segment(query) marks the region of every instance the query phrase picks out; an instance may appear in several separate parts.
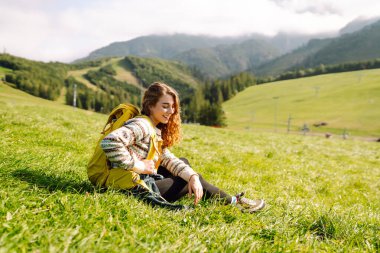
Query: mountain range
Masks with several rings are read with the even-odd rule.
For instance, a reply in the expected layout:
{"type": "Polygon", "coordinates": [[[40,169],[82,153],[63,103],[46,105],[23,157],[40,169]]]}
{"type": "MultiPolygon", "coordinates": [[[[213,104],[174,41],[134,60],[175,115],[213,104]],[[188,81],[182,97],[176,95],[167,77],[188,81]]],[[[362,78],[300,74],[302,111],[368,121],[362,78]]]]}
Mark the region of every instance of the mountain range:
{"type": "Polygon", "coordinates": [[[96,50],[92,52],[86,57],[77,60],[74,62],[80,62],[99,59],[106,57],[136,56],[150,58],[160,58],[180,61],[190,66],[194,66],[210,78],[222,77],[234,74],[261,64],[299,47],[311,39],[317,37],[326,37],[326,35],[305,35],[281,33],[273,37],[264,36],[259,34],[255,34],[247,36],[231,37],[223,37],[201,36],[183,34],[165,35],[152,35],[139,37],[125,42],[115,42],[105,47],[96,50]]]}
{"type": "Polygon", "coordinates": [[[338,32],[334,34],[322,34],[312,35],[280,33],[272,37],[257,34],[235,37],[223,37],[201,36],[181,34],[167,35],[152,35],[139,37],[128,41],[116,42],[92,52],[86,57],[75,61],[80,62],[107,57],[136,56],[150,58],[159,58],[179,61],[195,68],[209,78],[223,78],[244,71],[249,71],[259,76],[274,76],[288,70],[313,67],[323,64],[338,64],[348,62],[374,59],[380,56],[380,21],[378,17],[370,19],[358,19],[349,23],[338,32]]]}

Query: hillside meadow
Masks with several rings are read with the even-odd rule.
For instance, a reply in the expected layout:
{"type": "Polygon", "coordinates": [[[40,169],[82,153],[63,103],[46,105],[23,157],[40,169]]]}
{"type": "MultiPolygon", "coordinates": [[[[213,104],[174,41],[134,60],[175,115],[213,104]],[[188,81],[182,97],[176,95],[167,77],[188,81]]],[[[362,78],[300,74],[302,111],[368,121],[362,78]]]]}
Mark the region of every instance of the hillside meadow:
{"type": "Polygon", "coordinates": [[[306,124],[312,133],[330,133],[340,136],[346,131],[349,135],[356,136],[380,137],[380,69],[374,69],[333,74],[329,74],[270,83],[262,85],[253,86],[239,93],[233,98],[224,103],[223,107],[226,113],[228,127],[236,129],[276,131],[282,133],[287,132],[289,119],[289,131],[298,132],[306,124]],[[316,127],[312,126],[323,122],[328,126],[316,127]]]}
{"type": "Polygon", "coordinates": [[[0,76],[3,77],[5,73],[9,72],[11,71],[7,68],[1,67],[0,65],[0,76]]]}
{"type": "MultiPolygon", "coordinates": [[[[169,211],[165,209],[151,207],[122,192],[95,190],[87,181],[85,167],[90,157],[99,133],[106,119],[105,115],[77,109],[34,97],[0,83],[0,175],[2,179],[0,186],[0,252],[228,252],[378,252],[380,248],[380,181],[380,156],[378,143],[335,139],[326,139],[308,136],[262,133],[204,127],[195,125],[185,125],[183,142],[171,150],[178,155],[187,157],[194,168],[210,181],[233,194],[244,190],[248,196],[265,199],[268,205],[262,212],[251,214],[242,213],[235,207],[221,205],[214,201],[203,201],[195,209],[188,211],[169,211]]],[[[180,203],[191,204],[192,199],[184,199],[180,203]]]]}

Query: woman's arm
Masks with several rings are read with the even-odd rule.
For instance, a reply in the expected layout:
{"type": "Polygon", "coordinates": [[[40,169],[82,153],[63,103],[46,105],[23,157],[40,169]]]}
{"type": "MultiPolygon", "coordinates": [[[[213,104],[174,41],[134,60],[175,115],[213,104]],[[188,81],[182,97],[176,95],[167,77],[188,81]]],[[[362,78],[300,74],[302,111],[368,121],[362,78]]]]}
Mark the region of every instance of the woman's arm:
{"type": "Polygon", "coordinates": [[[135,160],[133,154],[129,149],[129,145],[130,146],[141,141],[151,135],[150,134],[150,128],[148,124],[149,123],[142,119],[135,119],[126,122],[122,127],[112,132],[103,139],[100,144],[107,157],[111,163],[116,163],[121,168],[129,170],[133,169],[138,162],[136,158],[135,160]]]}
{"type": "Polygon", "coordinates": [[[197,173],[188,165],[184,162],[178,158],[166,148],[163,151],[161,158],[162,159],[161,164],[164,167],[169,171],[175,176],[178,176],[189,182],[191,176],[193,175],[197,175],[197,173]]]}

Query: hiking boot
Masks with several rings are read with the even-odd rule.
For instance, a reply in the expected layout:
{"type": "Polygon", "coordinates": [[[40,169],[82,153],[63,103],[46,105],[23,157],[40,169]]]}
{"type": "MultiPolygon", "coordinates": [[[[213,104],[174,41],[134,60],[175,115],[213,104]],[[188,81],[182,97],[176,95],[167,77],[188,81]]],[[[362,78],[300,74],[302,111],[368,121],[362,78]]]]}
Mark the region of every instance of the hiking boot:
{"type": "Polygon", "coordinates": [[[236,197],[237,200],[236,205],[242,212],[246,212],[253,213],[258,211],[264,208],[265,204],[264,200],[260,199],[254,200],[243,197],[244,193],[244,192],[237,194],[236,197]]]}

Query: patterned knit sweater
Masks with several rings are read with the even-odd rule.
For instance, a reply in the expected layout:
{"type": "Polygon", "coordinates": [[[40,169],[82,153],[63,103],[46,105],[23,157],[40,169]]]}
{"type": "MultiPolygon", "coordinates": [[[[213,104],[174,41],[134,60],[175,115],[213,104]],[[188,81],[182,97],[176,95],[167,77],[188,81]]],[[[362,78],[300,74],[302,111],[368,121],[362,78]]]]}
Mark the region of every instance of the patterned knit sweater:
{"type": "MultiPolygon", "coordinates": [[[[123,126],[107,135],[101,142],[101,146],[110,162],[112,168],[123,168],[127,170],[132,170],[139,161],[146,159],[148,155],[151,135],[156,131],[157,138],[161,138],[161,132],[158,128],[154,129],[148,119],[142,118],[133,118],[133,119],[126,121],[123,126]]],[[[192,168],[176,157],[165,147],[162,152],[161,157],[156,153],[153,160],[156,164],[159,158],[161,159],[161,165],[168,169],[174,176],[179,176],[188,182],[192,175],[197,174],[192,168]]]]}

